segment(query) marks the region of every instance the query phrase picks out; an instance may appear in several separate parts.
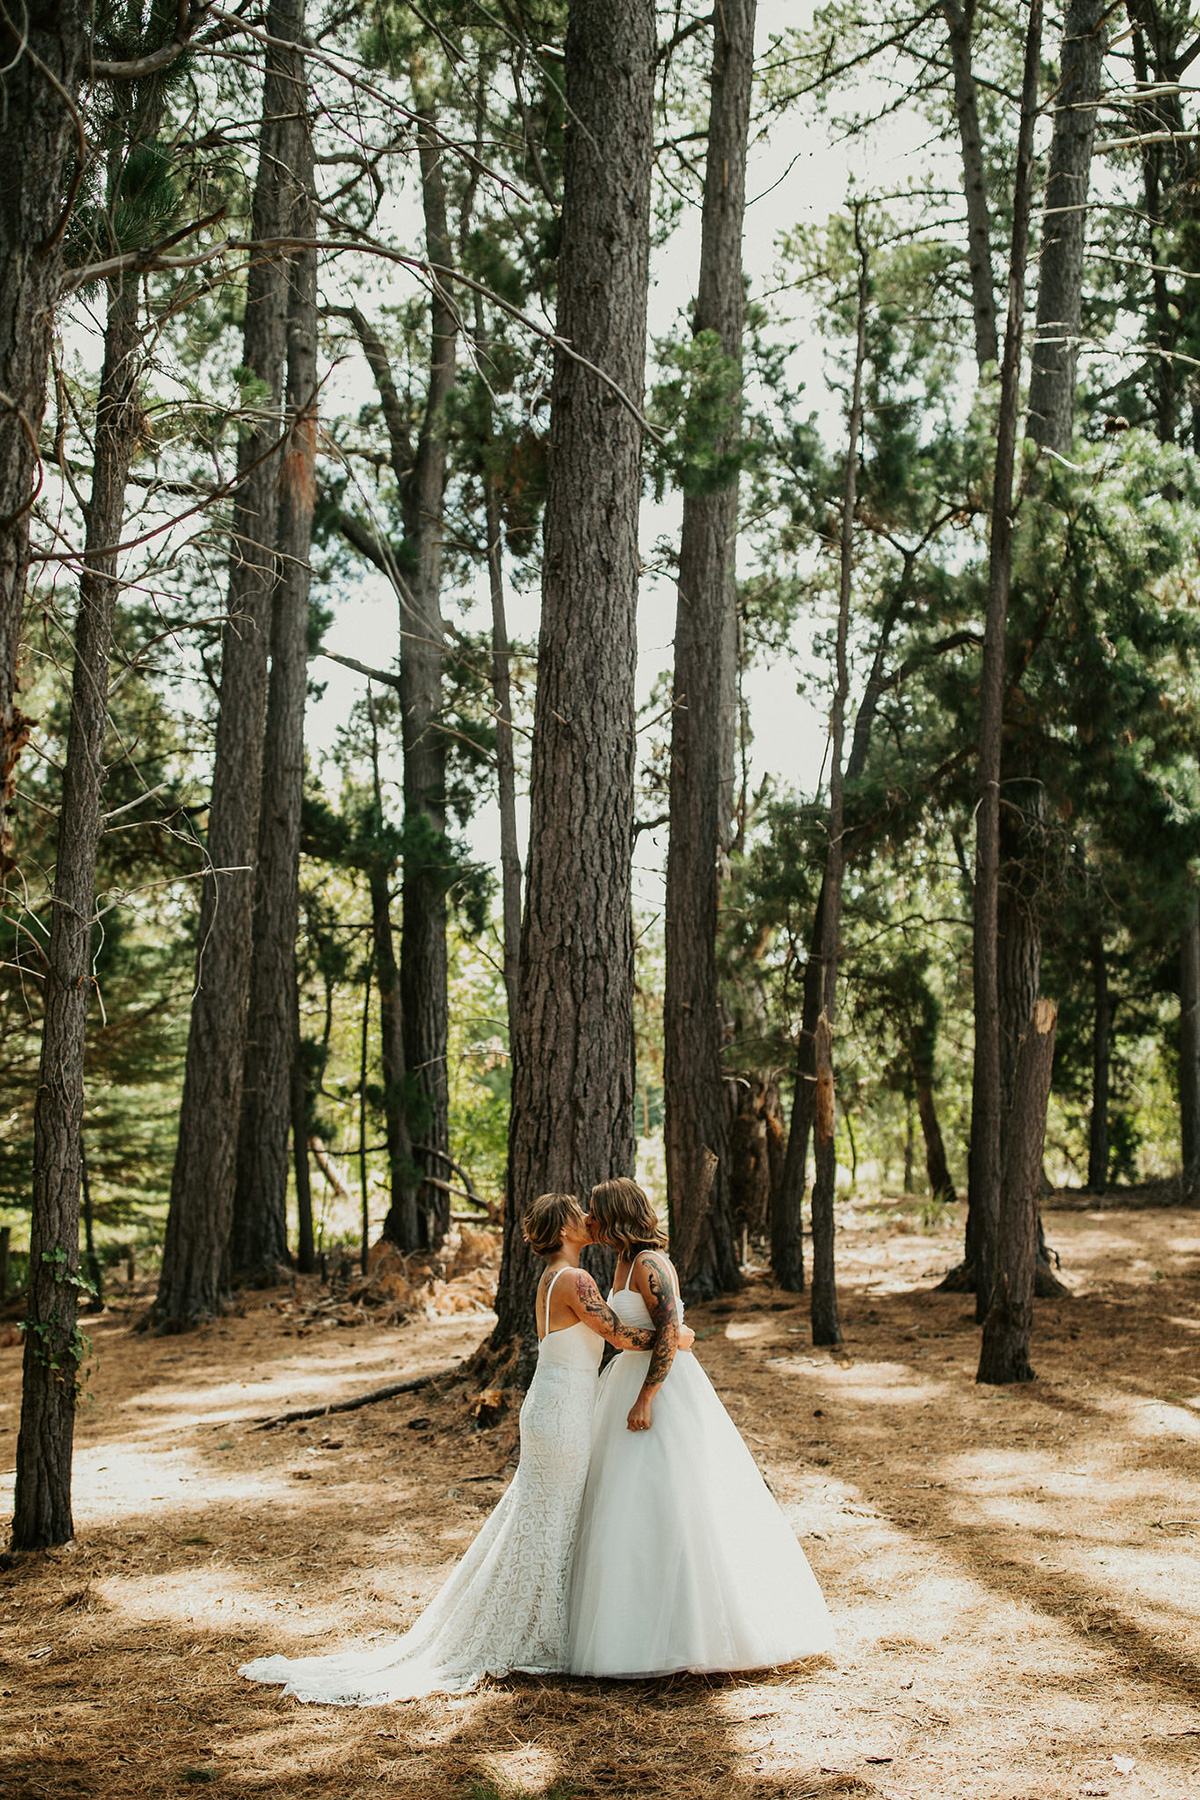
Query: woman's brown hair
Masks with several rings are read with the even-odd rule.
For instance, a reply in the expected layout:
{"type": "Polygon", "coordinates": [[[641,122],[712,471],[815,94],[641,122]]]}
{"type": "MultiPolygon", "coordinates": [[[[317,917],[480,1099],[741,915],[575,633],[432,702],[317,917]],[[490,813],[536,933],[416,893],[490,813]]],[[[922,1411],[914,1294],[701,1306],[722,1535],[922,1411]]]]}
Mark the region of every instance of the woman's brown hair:
{"type": "Polygon", "coordinates": [[[650,1201],[642,1188],[630,1178],[620,1177],[598,1184],[590,1194],[590,1212],[597,1224],[599,1240],[629,1257],[644,1249],[665,1250],[667,1242],[650,1201]]]}
{"type": "Polygon", "coordinates": [[[569,1194],[551,1192],[538,1196],[526,1209],[523,1216],[523,1225],[526,1240],[537,1255],[544,1258],[554,1255],[561,1247],[564,1227],[571,1218],[584,1219],[584,1211],[577,1197],[569,1194]]]}

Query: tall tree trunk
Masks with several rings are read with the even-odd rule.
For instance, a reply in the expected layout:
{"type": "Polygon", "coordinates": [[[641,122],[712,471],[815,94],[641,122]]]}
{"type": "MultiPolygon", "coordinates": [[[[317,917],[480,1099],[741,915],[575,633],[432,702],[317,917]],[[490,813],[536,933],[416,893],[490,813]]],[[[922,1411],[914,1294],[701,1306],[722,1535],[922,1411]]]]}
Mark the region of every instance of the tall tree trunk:
{"type": "Polygon", "coordinates": [[[943,0],[942,9],[947,22],[954,91],[954,107],[958,127],[967,218],[969,268],[971,285],[976,363],[980,373],[999,358],[989,207],[976,86],[972,66],[972,36],[975,19],[975,0],[960,5],[957,0],[943,0]]]}
{"type": "MultiPolygon", "coordinates": [[[[736,474],[716,491],[685,493],[676,616],[669,802],[670,828],[666,886],[664,1033],[665,1158],[671,1242],[690,1251],[679,1272],[685,1296],[700,1301],[741,1285],[732,1225],[716,963],[718,863],[722,842],[723,748],[728,731],[729,655],[736,645],[738,480],[736,474]],[[697,1218],[706,1152],[717,1159],[703,1218],[697,1218]]],[[[710,104],[698,292],[693,321],[695,333],[716,332],[726,357],[740,369],[745,305],[742,259],[746,155],[753,79],[756,0],[727,0],[714,11],[710,104]]],[[[737,426],[734,420],[713,450],[718,456],[734,450],[737,426]]]]}
{"type": "Polygon", "coordinates": [[[919,1000],[920,1011],[911,1047],[911,1068],[918,1116],[924,1138],[926,1171],[931,1199],[953,1203],[958,1199],[949,1169],[935,1102],[936,1054],[939,1017],[937,1003],[922,979],[919,1000]]]}
{"type": "MultiPolygon", "coordinates": [[[[380,848],[371,858],[368,871],[372,916],[372,938],[379,993],[383,1100],[389,1168],[390,1202],[381,1235],[406,1253],[421,1247],[422,1235],[418,1206],[418,1171],[408,1124],[406,1073],[400,975],[396,957],[391,916],[391,890],[392,864],[380,848]]],[[[374,835],[378,841],[383,837],[384,818],[377,721],[372,689],[368,683],[374,810],[374,835]]]]}
{"type": "MultiPolygon", "coordinates": [[[[293,1060],[296,1053],[296,943],[299,921],[299,863],[304,771],[304,719],[307,690],[310,566],[317,428],[317,270],[315,249],[298,252],[289,263],[285,444],[280,474],[277,541],[279,560],[272,629],[249,1012],[230,1255],[234,1279],[271,1281],[288,1262],[287,1203],[293,1060]]],[[[298,157],[282,172],[290,187],[286,235],[310,238],[315,228],[312,147],[306,90],[293,97],[303,116],[296,134],[298,157]]]]}
{"type": "MultiPolygon", "coordinates": [[[[240,434],[227,621],[223,632],[221,681],[207,843],[209,866],[202,888],[196,977],[160,1284],[149,1322],[163,1329],[182,1330],[216,1314],[223,1301],[233,1207],[251,966],[253,910],[262,782],[269,653],[276,574],[277,499],[281,456],[281,410],[289,302],[287,262],[255,255],[248,271],[242,362],[266,388],[266,398],[240,434]]],[[[251,214],[255,239],[283,237],[290,209],[286,172],[298,160],[298,133],[303,127],[304,58],[304,0],[270,0],[259,165],[251,214]]]]}
{"type": "Polygon", "coordinates": [[[832,1176],[836,1171],[835,1090],[832,1060],[832,1028],[823,1010],[814,1035],[816,1074],[816,1101],[814,1111],[815,1164],[813,1203],[813,1251],[811,1301],[812,1340],[815,1346],[834,1346],[842,1341],[837,1299],[832,1198],[832,1176]],[[818,1187],[824,1188],[819,1200],[818,1187]]]}
{"type": "MultiPolygon", "coordinates": [[[[441,1157],[449,1152],[447,1043],[448,1025],[446,786],[446,746],[441,723],[444,628],[440,598],[447,449],[445,407],[455,380],[457,315],[440,285],[435,284],[431,301],[429,386],[413,470],[403,489],[403,522],[414,564],[402,610],[400,660],[406,842],[403,869],[401,975],[405,1068],[419,1101],[409,1129],[428,1152],[416,1154],[428,1177],[444,1178],[441,1157]]],[[[435,131],[436,111],[430,106],[421,109],[418,136],[427,253],[432,262],[450,267],[454,257],[448,224],[443,147],[435,131]]],[[[427,1180],[421,1187],[419,1209],[423,1244],[436,1248],[449,1229],[449,1195],[427,1180]]]]}
{"type": "Polygon", "coordinates": [[[128,475],[141,426],[138,283],[134,278],[110,284],[103,370],[97,405],[94,465],[76,624],[71,710],[58,833],[39,1079],[35,1107],[29,1291],[13,1531],[14,1548],[29,1550],[67,1542],[72,1538],[71,1477],[76,1378],[81,1349],[76,1322],[86,1018],[92,991],[90,969],[96,858],[102,828],[101,801],[113,623],[119,596],[116,547],[121,539],[128,475]]]}
{"type": "Polygon", "coordinates": [[[1180,942],[1180,1065],[1179,1088],[1182,1173],[1183,1193],[1190,1200],[1200,1198],[1200,896],[1192,886],[1189,891],[1184,929],[1180,942]]]}
{"type": "Polygon", "coordinates": [[[815,1041],[817,1068],[817,1122],[812,1199],[813,1267],[810,1307],[814,1345],[840,1343],[834,1257],[836,1162],[832,1053],[845,848],[844,839],[844,756],[845,710],[849,691],[848,634],[852,582],[859,448],[862,426],[870,259],[861,233],[861,206],[854,203],[854,236],[858,256],[856,345],[840,532],[839,606],[835,652],[835,687],[831,724],[828,845],[823,886],[822,979],[822,1012],[815,1041]],[[829,1081],[828,1118],[823,1122],[823,1085],[829,1081]]]}
{"type": "Polygon", "coordinates": [[[1027,26],[1014,196],[1006,324],[995,456],[987,602],[980,698],[981,709],[973,921],[973,989],[975,1028],[969,1180],[969,1255],[976,1270],[978,1315],[985,1319],[995,1263],[1001,1189],[1001,1066],[997,955],[1001,749],[1005,678],[1005,640],[1011,571],[1012,491],[1019,409],[1025,278],[1032,193],[1033,143],[1042,29],[1042,0],[1031,0],[1027,26]]]}
{"type": "Polygon", "coordinates": [[[307,1076],[301,1040],[297,991],[297,1009],[294,1021],[295,1043],[292,1062],[291,1101],[292,1143],[297,1203],[298,1229],[297,1269],[302,1274],[312,1274],[316,1269],[313,1209],[308,1147],[310,1127],[307,1076]]]}
{"type": "Polygon", "coordinates": [[[506,618],[501,517],[494,479],[489,469],[484,476],[485,517],[488,542],[488,563],[492,621],[492,680],[496,719],[497,788],[500,822],[502,892],[503,966],[511,1038],[519,988],[518,976],[520,947],[522,874],[517,821],[515,767],[511,701],[510,650],[506,618]]]}
{"type": "Polygon", "coordinates": [[[1109,1151],[1108,1116],[1112,1014],[1108,982],[1108,966],[1102,931],[1096,930],[1090,936],[1089,953],[1092,966],[1094,1006],[1093,1015],[1093,1056],[1092,1103],[1089,1128],[1088,1191],[1102,1196],[1107,1190],[1109,1151]]]}
{"type": "Polygon", "coordinates": [[[38,483],[38,443],[45,403],[46,375],[62,265],[62,239],[70,204],[85,170],[76,102],[90,47],[92,8],[75,0],[26,0],[26,5],[0,14],[0,67],[4,68],[0,126],[0,166],[10,172],[0,185],[0,475],[0,880],[12,866],[9,821],[17,761],[30,729],[17,704],[19,643],[25,604],[29,516],[38,483]]]}
{"type": "Polygon", "coordinates": [[[1012,1096],[1018,1049],[1039,992],[1042,950],[1040,899],[1043,885],[1044,833],[1044,791],[1040,783],[1006,777],[1000,810],[1000,865],[997,906],[997,998],[1000,1038],[1001,1153],[1012,1096]]]}
{"type": "Polygon", "coordinates": [[[1070,0],[1064,23],[1053,129],[1046,186],[1038,291],[1036,334],[1032,350],[1026,431],[1036,442],[1064,457],[1069,456],[1074,432],[1076,374],[1082,311],[1082,285],[1092,151],[1105,45],[1104,21],[1111,10],[1104,0],[1070,0]]]}
{"type": "Polygon", "coordinates": [[[1035,1271],[1037,1261],[1039,1204],[1046,1118],[1055,1040],[1056,1008],[1052,1001],[1039,999],[1020,1041],[1006,1149],[993,1287],[983,1332],[977,1382],[1002,1384],[1033,1379],[1030,1357],[1035,1271]]]}
{"type": "MultiPolygon", "coordinates": [[[[815,1108],[815,1059],[813,1039],[822,1004],[822,953],[826,883],[823,875],[810,934],[802,988],[802,1012],[797,1054],[797,1072],[781,1177],[771,1192],[771,1263],[774,1280],[787,1291],[804,1291],[805,1282],[803,1259],[802,1204],[806,1181],[807,1152],[815,1108]]],[[[886,662],[893,632],[901,614],[911,563],[884,613],[862,698],[856,714],[844,784],[849,788],[865,770],[878,703],[886,685],[886,662]]],[[[845,836],[845,858],[848,862],[862,832],[845,836]]]]}
{"type": "MultiPolygon", "coordinates": [[[[515,1357],[517,1379],[527,1379],[536,1351],[531,1304],[537,1273],[519,1227],[521,1209],[542,1190],[586,1192],[600,1179],[632,1171],[634,1070],[631,888],[641,428],[611,387],[560,348],[554,365],[539,661],[531,774],[531,827],[513,1070],[504,1249],[491,1354],[515,1357]]],[[[558,335],[608,376],[636,406],[643,391],[647,301],[655,23],[653,0],[572,0],[566,43],[567,134],[558,293],[558,335]]]]}

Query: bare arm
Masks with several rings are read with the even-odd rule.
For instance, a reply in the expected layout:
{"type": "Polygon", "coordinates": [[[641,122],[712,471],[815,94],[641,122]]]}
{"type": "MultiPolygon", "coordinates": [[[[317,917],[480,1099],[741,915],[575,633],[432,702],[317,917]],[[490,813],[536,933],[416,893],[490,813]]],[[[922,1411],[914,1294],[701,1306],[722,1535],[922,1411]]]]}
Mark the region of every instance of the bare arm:
{"type": "MultiPolygon", "coordinates": [[[[572,1307],[578,1319],[619,1350],[652,1351],[658,1335],[654,1329],[627,1326],[605,1302],[593,1278],[584,1269],[577,1273],[572,1299],[572,1307]]],[[[686,1350],[694,1340],[694,1334],[684,1326],[684,1335],[677,1347],[686,1350]]]]}
{"type": "Polygon", "coordinates": [[[655,1324],[655,1333],[649,1368],[637,1399],[627,1418],[628,1430],[649,1430],[651,1423],[651,1402],[668,1375],[679,1345],[681,1328],[674,1285],[669,1269],[648,1257],[638,1267],[633,1281],[645,1300],[655,1324]]]}
{"type": "Polygon", "coordinates": [[[583,1269],[577,1274],[572,1297],[573,1309],[579,1319],[616,1348],[643,1351],[652,1349],[656,1335],[651,1329],[626,1326],[605,1302],[593,1278],[583,1269]]]}

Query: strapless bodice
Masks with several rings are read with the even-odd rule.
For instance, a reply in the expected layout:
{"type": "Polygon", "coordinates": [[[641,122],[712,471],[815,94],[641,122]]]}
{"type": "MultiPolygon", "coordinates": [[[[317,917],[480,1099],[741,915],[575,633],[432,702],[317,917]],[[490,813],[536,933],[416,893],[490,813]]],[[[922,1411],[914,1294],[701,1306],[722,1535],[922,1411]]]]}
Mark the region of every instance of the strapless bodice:
{"type": "Polygon", "coordinates": [[[549,1333],[540,1341],[538,1353],[539,1366],[546,1365],[578,1369],[595,1376],[598,1370],[603,1350],[603,1339],[585,1323],[581,1321],[549,1333]]]}

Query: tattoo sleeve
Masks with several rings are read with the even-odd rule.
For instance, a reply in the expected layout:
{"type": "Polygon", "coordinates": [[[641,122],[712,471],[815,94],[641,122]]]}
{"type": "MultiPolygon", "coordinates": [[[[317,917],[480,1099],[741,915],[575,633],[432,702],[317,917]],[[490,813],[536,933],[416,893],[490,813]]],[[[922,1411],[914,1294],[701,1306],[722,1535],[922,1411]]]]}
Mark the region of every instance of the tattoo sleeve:
{"type": "Polygon", "coordinates": [[[660,1388],[670,1370],[676,1351],[678,1332],[678,1309],[674,1286],[669,1272],[660,1267],[654,1259],[648,1257],[645,1262],[646,1280],[649,1290],[648,1307],[655,1324],[655,1333],[649,1368],[643,1386],[643,1391],[660,1388]]]}
{"type": "Polygon", "coordinates": [[[581,1319],[615,1348],[644,1351],[651,1350],[656,1342],[656,1334],[652,1329],[626,1326],[603,1299],[593,1278],[582,1270],[576,1281],[576,1297],[581,1319]]]}

